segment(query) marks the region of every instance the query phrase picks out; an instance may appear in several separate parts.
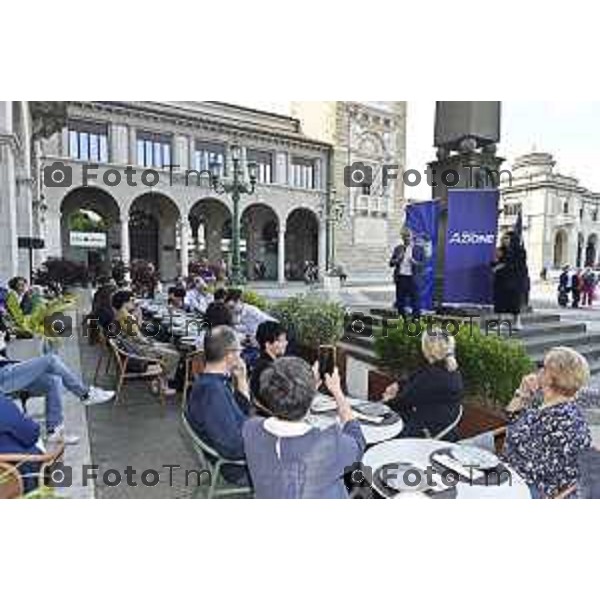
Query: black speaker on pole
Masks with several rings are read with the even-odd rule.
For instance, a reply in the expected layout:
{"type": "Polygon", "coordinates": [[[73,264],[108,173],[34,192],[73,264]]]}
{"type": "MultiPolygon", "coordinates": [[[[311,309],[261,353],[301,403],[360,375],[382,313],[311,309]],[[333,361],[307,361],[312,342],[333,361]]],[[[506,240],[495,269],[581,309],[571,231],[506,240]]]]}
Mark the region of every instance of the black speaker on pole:
{"type": "Polygon", "coordinates": [[[33,250],[43,249],[45,247],[45,243],[42,238],[26,237],[18,237],[18,248],[29,249],[29,280],[32,284],[33,274],[33,250]]]}

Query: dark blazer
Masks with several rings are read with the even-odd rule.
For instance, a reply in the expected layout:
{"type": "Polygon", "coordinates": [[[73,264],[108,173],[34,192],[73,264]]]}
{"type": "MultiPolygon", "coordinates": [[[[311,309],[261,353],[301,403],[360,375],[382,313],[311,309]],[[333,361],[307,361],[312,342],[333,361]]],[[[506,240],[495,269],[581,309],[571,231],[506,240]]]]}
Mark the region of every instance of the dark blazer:
{"type": "MultiPolygon", "coordinates": [[[[245,459],[244,445],[242,437],[242,426],[248,418],[240,406],[242,400],[249,402],[243,395],[234,391],[228,377],[220,374],[202,373],[195,380],[187,406],[187,417],[191,426],[200,438],[220,455],[225,458],[236,460],[245,459]],[[243,397],[238,400],[238,395],[243,397]]],[[[234,466],[226,466],[223,470],[224,477],[229,481],[241,484],[247,480],[247,470],[243,468],[234,466]]]]}
{"type": "MultiPolygon", "coordinates": [[[[449,372],[442,364],[428,365],[413,375],[395,398],[388,404],[400,414],[405,422],[402,437],[425,437],[425,428],[432,437],[437,435],[457,418],[460,405],[462,401],[464,388],[462,376],[460,371],[449,372]]],[[[445,439],[452,442],[457,437],[455,432],[448,435],[445,439]]]]}

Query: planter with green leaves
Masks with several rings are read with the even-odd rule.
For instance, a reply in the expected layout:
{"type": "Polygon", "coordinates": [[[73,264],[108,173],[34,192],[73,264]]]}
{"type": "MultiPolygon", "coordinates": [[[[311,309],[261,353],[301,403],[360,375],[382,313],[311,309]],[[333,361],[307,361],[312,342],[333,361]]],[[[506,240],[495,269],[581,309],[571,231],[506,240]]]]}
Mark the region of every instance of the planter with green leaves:
{"type": "Polygon", "coordinates": [[[341,304],[324,300],[306,295],[300,295],[282,301],[272,305],[270,313],[284,325],[299,347],[300,353],[308,360],[312,362],[316,355],[319,345],[328,344],[335,345],[343,337],[344,319],[345,313],[344,308],[341,304]]]}
{"type": "MultiPolygon", "coordinates": [[[[456,354],[464,380],[467,397],[489,407],[497,409],[505,406],[511,399],[523,376],[533,370],[533,363],[519,343],[503,339],[493,334],[486,334],[476,327],[465,324],[460,327],[456,337],[456,354]]],[[[414,327],[411,335],[402,327],[391,330],[384,336],[377,337],[375,343],[375,351],[384,368],[399,377],[413,372],[424,364],[421,349],[421,332],[426,330],[427,324],[424,320],[418,333],[414,327]]]]}

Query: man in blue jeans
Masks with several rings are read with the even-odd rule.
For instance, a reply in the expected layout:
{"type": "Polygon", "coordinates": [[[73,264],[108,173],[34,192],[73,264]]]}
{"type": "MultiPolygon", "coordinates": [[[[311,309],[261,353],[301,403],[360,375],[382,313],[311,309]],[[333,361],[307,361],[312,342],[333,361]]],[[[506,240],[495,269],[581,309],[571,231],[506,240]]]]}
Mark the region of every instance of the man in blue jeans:
{"type": "Polygon", "coordinates": [[[73,393],[87,406],[107,402],[113,398],[114,392],[87,385],[55,354],[53,353],[20,362],[14,362],[0,356],[0,392],[10,394],[20,391],[25,391],[33,395],[41,395],[46,396],[46,425],[47,441],[51,442],[62,441],[66,444],[76,444],[80,439],[76,436],[69,436],[65,434],[63,419],[62,401],[63,387],[73,393]]]}

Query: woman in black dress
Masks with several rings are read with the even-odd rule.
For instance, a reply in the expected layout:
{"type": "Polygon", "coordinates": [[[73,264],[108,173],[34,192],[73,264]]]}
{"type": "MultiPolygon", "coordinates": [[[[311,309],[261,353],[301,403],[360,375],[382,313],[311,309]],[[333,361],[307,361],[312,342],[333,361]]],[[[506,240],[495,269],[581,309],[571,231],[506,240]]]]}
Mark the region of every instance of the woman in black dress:
{"type": "Polygon", "coordinates": [[[421,341],[421,346],[426,365],[411,376],[407,383],[400,389],[398,382],[387,387],[381,399],[403,418],[405,425],[400,437],[414,437],[419,438],[440,436],[447,441],[454,441],[458,440],[457,423],[464,392],[463,380],[455,355],[455,339],[445,331],[433,327],[433,331],[424,331],[421,341]]]}
{"type": "Polygon", "coordinates": [[[520,315],[522,307],[526,302],[529,280],[528,276],[526,251],[513,232],[509,232],[502,237],[500,246],[497,251],[497,258],[492,264],[494,275],[494,309],[501,319],[503,314],[513,314],[513,326],[516,331],[522,328],[520,315]]]}

